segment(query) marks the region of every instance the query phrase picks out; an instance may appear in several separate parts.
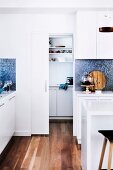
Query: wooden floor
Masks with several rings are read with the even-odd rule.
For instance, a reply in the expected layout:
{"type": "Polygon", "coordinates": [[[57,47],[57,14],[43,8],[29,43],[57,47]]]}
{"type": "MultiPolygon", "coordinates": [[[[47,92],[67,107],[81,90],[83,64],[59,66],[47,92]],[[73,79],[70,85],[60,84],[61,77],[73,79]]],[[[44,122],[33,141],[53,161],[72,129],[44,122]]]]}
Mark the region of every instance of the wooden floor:
{"type": "Polygon", "coordinates": [[[10,149],[4,160],[1,162],[0,166],[0,170],[81,170],[80,161],[80,150],[77,150],[77,147],[75,143],[75,139],[73,139],[72,132],[72,123],[50,123],[50,135],[47,137],[42,136],[22,137],[14,137],[14,143],[10,149]]]}

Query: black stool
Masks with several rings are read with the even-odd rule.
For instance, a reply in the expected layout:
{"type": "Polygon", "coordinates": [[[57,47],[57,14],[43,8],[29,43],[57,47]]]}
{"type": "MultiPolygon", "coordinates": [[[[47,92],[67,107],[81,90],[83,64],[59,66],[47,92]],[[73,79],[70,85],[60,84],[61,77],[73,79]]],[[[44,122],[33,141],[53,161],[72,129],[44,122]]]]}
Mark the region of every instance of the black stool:
{"type": "Polygon", "coordinates": [[[112,156],[113,142],[113,130],[99,130],[98,132],[102,134],[103,136],[104,134],[104,140],[102,149],[101,156],[99,164],[98,170],[101,170],[104,156],[107,142],[109,139],[110,144],[109,155],[108,162],[108,166],[107,170],[111,170],[111,166],[112,156]]]}

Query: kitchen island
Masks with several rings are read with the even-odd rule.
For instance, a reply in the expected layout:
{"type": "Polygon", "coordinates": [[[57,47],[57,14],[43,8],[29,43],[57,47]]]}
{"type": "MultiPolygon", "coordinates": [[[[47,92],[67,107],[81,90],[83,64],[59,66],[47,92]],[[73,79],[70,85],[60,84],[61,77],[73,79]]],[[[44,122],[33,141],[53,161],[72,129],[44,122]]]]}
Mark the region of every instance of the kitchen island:
{"type": "MultiPolygon", "coordinates": [[[[82,110],[81,115],[82,113],[81,119],[82,117],[81,124],[82,122],[81,131],[81,144],[82,144],[81,148],[82,166],[82,170],[97,170],[98,168],[101,152],[103,144],[103,140],[104,138],[99,132],[98,134],[98,130],[113,130],[113,101],[92,101],[88,100],[90,101],[84,101],[82,104],[82,110]]],[[[107,169],[109,149],[109,144],[107,144],[107,146],[103,163],[103,169],[107,169]]],[[[112,163],[112,169],[113,167],[113,161],[112,163]]]]}
{"type": "Polygon", "coordinates": [[[73,107],[74,112],[73,113],[73,136],[76,136],[78,141],[78,144],[81,144],[81,121],[82,115],[81,117],[82,108],[81,110],[82,106],[82,104],[85,100],[87,104],[87,100],[88,102],[89,100],[93,102],[94,101],[101,102],[101,101],[105,102],[104,101],[106,102],[109,101],[107,102],[113,101],[113,92],[111,91],[103,91],[100,93],[92,92],[94,93],[86,93],[82,91],[75,91],[74,96],[74,102],[75,100],[73,107]]]}

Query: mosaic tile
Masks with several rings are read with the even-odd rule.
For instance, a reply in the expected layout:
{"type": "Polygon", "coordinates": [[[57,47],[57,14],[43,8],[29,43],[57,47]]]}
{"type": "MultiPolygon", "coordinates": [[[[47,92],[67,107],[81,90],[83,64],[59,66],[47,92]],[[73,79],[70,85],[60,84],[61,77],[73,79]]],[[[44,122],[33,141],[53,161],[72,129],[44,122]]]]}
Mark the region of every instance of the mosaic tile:
{"type": "Polygon", "coordinates": [[[107,80],[106,87],[103,89],[107,91],[110,91],[108,90],[113,91],[113,60],[109,59],[108,60],[106,59],[97,59],[99,60],[94,59],[92,60],[88,59],[84,60],[86,59],[81,60],[77,59],[79,60],[75,60],[75,88],[77,91],[81,91],[82,90],[81,83],[81,79],[85,71],[86,72],[90,72],[94,70],[102,71],[105,75],[107,80]]]}
{"type": "Polygon", "coordinates": [[[1,58],[3,59],[0,59],[0,80],[4,83],[6,81],[11,80],[13,82],[12,89],[12,90],[16,90],[16,59],[7,59],[9,58],[5,59],[1,58]]]}

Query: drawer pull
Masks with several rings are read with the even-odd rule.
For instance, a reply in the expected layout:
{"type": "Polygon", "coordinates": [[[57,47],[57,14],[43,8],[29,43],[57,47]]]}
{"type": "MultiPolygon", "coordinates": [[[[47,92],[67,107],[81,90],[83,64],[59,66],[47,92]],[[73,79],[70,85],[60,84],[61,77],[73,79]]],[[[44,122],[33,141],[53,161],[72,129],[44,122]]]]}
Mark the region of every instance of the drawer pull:
{"type": "Polygon", "coordinates": [[[0,106],[1,108],[4,104],[3,102],[0,106]]]}
{"type": "Polygon", "coordinates": [[[8,99],[11,100],[16,97],[14,96],[8,99]]]}

